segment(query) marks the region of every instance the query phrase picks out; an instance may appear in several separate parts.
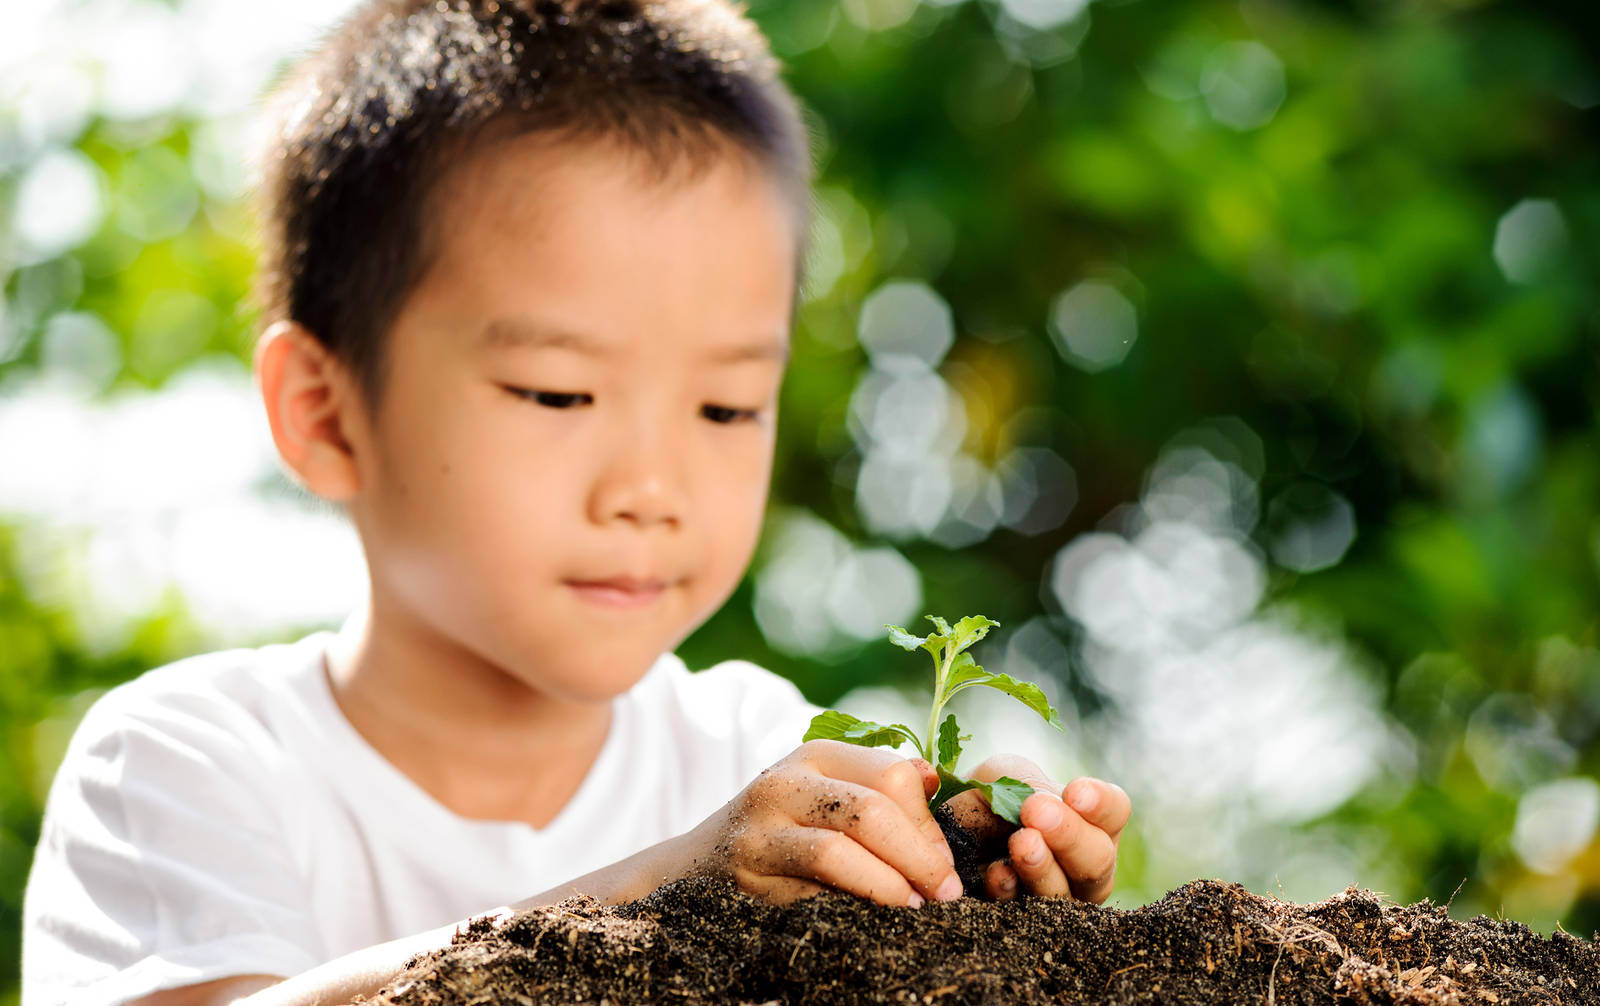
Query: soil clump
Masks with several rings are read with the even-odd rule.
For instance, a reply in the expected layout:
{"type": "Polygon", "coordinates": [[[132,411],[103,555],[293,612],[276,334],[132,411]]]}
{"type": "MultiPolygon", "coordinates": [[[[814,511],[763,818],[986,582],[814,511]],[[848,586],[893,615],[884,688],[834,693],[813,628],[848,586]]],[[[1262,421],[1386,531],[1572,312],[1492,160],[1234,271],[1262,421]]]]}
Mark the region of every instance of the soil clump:
{"type": "Polygon", "coordinates": [[[933,814],[954,857],[954,868],[967,892],[981,892],[985,890],[983,876],[987,864],[1007,858],[1008,852],[1006,833],[998,831],[986,834],[977,833],[957,820],[948,807],[942,807],[933,814]]]}
{"type": "Polygon", "coordinates": [[[1407,1006],[1519,1003],[1600,1004],[1600,945],[1560,932],[1545,938],[1519,923],[1482,916],[1462,923],[1428,902],[1399,907],[1354,887],[1313,905],[1298,905],[1258,896],[1235,884],[1196,880],[1135,911],[1111,909],[1068,900],[1023,898],[1001,904],[971,897],[912,909],[887,907],[833,891],[782,908],[753,899],[725,881],[697,878],[674,882],[636,902],[610,908],[582,897],[500,921],[476,920],[447,949],[414,958],[404,976],[370,1001],[395,1006],[594,1004],[932,1004],[1135,1003],[1403,1004],[1407,1006]]]}

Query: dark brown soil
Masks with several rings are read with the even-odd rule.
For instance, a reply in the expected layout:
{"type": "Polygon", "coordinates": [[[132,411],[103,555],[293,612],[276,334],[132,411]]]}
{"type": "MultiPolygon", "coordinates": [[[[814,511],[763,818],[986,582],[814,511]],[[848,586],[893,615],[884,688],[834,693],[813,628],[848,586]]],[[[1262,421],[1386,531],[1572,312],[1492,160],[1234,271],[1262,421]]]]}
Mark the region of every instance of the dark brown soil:
{"type": "Polygon", "coordinates": [[[1462,923],[1426,902],[1402,908],[1355,888],[1304,907],[1263,897],[1220,881],[1195,881],[1136,911],[1106,909],[1067,900],[1021,899],[1003,904],[968,898],[916,908],[888,908],[832,891],[782,908],[752,899],[724,882],[693,878],[672,883],[640,901],[610,909],[583,897],[511,918],[495,929],[486,919],[474,923],[443,951],[413,959],[406,974],[372,1001],[399,1006],[497,1004],[824,1004],[1103,1003],[1432,1004],[1525,1003],[1600,1004],[1600,945],[1559,932],[1544,938],[1520,924],[1481,916],[1462,923]]]}
{"type": "Polygon", "coordinates": [[[983,892],[983,872],[988,864],[1008,857],[1006,834],[999,832],[990,833],[983,837],[958,822],[948,807],[941,807],[934,816],[954,857],[955,870],[962,881],[964,891],[976,894],[983,892]]]}

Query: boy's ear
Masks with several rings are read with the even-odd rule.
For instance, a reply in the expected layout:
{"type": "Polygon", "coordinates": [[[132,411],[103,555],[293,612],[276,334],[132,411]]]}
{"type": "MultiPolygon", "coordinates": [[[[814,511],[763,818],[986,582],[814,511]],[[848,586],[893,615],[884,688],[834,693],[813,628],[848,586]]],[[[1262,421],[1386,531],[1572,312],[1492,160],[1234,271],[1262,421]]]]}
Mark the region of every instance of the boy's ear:
{"type": "Polygon", "coordinates": [[[278,321],[262,334],[255,351],[255,369],[273,440],[282,459],[305,488],[330,502],[347,502],[361,489],[354,442],[358,438],[364,405],[347,369],[305,328],[292,322],[278,321]]]}

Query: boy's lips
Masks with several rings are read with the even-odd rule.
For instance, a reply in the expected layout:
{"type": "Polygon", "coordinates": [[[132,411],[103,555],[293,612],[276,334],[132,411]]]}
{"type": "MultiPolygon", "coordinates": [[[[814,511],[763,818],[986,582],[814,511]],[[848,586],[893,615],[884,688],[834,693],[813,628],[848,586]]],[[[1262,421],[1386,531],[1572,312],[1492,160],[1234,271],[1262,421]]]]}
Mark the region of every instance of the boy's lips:
{"type": "Polygon", "coordinates": [[[626,608],[647,605],[659,597],[670,584],[664,580],[627,577],[616,577],[599,580],[569,580],[565,581],[583,600],[600,606],[626,608]]]}

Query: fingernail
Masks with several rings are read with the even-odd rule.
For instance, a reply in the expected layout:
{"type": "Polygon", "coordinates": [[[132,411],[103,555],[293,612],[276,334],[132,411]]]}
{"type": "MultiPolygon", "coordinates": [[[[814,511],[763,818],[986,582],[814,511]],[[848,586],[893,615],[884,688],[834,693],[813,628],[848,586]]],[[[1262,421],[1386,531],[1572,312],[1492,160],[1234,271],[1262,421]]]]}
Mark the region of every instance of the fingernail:
{"type": "Polygon", "coordinates": [[[1095,789],[1090,786],[1082,786],[1069,795],[1069,801],[1076,811],[1082,814],[1092,813],[1100,800],[1095,789]]]}
{"type": "Polygon", "coordinates": [[[907,906],[913,909],[919,908],[925,903],[925,899],[919,894],[914,891],[909,895],[907,902],[907,906]]]}
{"type": "Polygon", "coordinates": [[[952,872],[940,886],[935,894],[936,900],[943,902],[953,901],[959,898],[963,892],[962,884],[958,876],[952,872]]]}
{"type": "Polygon", "coordinates": [[[1039,830],[1052,830],[1059,826],[1062,820],[1062,809],[1059,803],[1052,804],[1046,799],[1042,799],[1038,802],[1042,805],[1033,815],[1039,830]]]}

